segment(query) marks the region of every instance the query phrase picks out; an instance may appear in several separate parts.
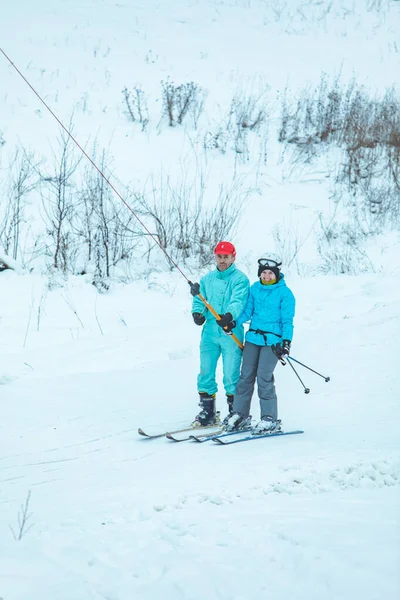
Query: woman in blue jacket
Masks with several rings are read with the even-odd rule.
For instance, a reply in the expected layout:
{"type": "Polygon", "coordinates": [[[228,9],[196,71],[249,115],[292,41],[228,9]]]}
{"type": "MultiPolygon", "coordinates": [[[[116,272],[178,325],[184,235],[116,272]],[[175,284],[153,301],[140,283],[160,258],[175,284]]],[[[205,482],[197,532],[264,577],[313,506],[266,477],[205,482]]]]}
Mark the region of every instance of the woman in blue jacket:
{"type": "Polygon", "coordinates": [[[251,286],[247,305],[235,323],[229,324],[227,328],[232,329],[234,325],[241,325],[251,318],[250,326],[246,336],[240,378],[235,391],[233,413],[224,419],[224,426],[228,431],[239,430],[250,424],[249,412],[256,379],[257,380],[261,419],[253,432],[257,434],[281,430],[281,423],[278,419],[277,402],[273,373],[279,358],[289,354],[293,331],[293,321],[295,310],[295,299],[293,293],[286,285],[284,276],[280,271],[281,264],[271,259],[258,259],[258,281],[251,286]]]}

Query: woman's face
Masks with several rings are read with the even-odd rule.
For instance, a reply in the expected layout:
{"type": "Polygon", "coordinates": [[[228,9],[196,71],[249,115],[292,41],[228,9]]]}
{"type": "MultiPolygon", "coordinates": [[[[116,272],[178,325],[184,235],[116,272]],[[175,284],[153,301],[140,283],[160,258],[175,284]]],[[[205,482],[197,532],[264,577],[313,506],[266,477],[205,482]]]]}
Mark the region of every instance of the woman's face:
{"type": "Polygon", "coordinates": [[[267,269],[266,268],[263,272],[262,270],[261,277],[262,281],[266,282],[270,282],[274,280],[275,280],[275,275],[271,270],[267,269]]]}

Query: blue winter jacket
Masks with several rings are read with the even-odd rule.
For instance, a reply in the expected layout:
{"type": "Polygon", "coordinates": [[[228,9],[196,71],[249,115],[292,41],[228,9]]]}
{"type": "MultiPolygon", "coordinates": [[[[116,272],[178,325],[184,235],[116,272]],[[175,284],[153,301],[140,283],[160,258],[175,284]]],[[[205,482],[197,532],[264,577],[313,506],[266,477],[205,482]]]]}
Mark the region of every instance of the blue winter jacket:
{"type": "Polygon", "coordinates": [[[249,330],[246,334],[246,341],[262,346],[266,345],[270,346],[280,342],[284,339],[291,341],[293,336],[293,320],[295,312],[295,299],[291,290],[287,287],[284,278],[283,274],[276,284],[270,285],[263,285],[260,280],[256,282],[251,286],[248,300],[245,308],[237,320],[237,324],[240,325],[251,319],[249,330]],[[266,333],[256,333],[250,330],[258,330],[266,333]]]}

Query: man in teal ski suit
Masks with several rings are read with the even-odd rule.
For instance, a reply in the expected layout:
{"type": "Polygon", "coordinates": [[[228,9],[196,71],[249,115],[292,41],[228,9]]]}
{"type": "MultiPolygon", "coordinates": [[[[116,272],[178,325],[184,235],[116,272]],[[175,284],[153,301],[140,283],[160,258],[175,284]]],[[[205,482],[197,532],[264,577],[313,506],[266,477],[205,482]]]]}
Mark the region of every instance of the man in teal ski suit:
{"type": "MultiPolygon", "coordinates": [[[[201,412],[197,415],[195,421],[203,426],[212,424],[216,422],[216,414],[215,399],[218,388],[216,380],[216,370],[218,359],[222,354],[223,368],[223,383],[230,413],[233,407],[233,402],[236,385],[239,379],[242,356],[242,350],[229,335],[224,332],[224,327],[239,317],[246,305],[249,292],[249,281],[246,275],[235,267],[236,251],[234,245],[229,242],[220,242],[214,250],[216,269],[211,271],[200,280],[200,284],[193,284],[199,288],[200,293],[222,318],[217,321],[197,295],[192,292],[193,297],[192,314],[195,325],[203,326],[200,345],[200,372],[197,379],[197,386],[200,397],[201,412]]],[[[243,327],[241,324],[232,331],[242,343],[244,336],[243,327]]]]}

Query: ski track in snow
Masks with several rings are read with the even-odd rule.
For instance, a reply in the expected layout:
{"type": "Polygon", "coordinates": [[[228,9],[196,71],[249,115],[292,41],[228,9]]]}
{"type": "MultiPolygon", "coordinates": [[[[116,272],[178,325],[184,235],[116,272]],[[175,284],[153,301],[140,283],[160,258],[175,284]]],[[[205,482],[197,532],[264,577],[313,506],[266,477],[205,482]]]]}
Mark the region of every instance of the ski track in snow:
{"type": "MultiPolygon", "coordinates": [[[[400,462],[389,419],[395,409],[388,400],[372,430],[363,428],[369,423],[370,403],[374,404],[374,389],[358,398],[351,388],[353,376],[327,387],[322,381],[314,384],[314,393],[304,400],[295,380],[281,370],[282,408],[287,411],[287,426],[304,425],[305,435],[261,440],[223,448],[210,443],[183,442],[179,445],[164,439],[148,440],[138,437],[137,425],[152,425],[148,412],[156,408],[161,428],[171,425],[171,397],[177,414],[188,415],[197,404],[172,394],[137,405],[126,392],[134,385],[148,391],[151,366],[141,371],[122,373],[77,373],[74,377],[25,379],[4,388],[9,406],[3,430],[8,441],[0,461],[0,527],[6,534],[0,542],[0,581],[7,592],[3,600],[25,600],[29,597],[45,600],[160,600],[180,598],[187,600],[246,600],[250,597],[269,598],[272,589],[274,600],[335,598],[373,600],[397,600],[398,518],[400,462]],[[32,528],[18,544],[12,540],[8,525],[15,527],[17,512],[31,489],[32,528]]],[[[154,366],[160,381],[172,382],[185,376],[187,387],[198,363],[189,356],[183,368],[179,361],[163,361],[154,366]]],[[[378,384],[382,394],[391,381],[390,364],[384,365],[378,384]]]]}
{"type": "MultiPolygon", "coordinates": [[[[400,459],[357,460],[335,466],[334,457],[326,461],[303,457],[301,461],[283,461],[271,473],[243,476],[240,486],[218,484],[218,479],[211,484],[217,492],[178,493],[172,488],[169,503],[149,503],[153,494],[128,498],[118,487],[108,497],[114,501],[110,504],[98,478],[94,480],[98,487],[98,506],[95,489],[71,502],[51,492],[51,486],[40,495],[40,504],[46,498],[53,506],[37,510],[37,486],[73,481],[86,461],[90,470],[101,470],[101,458],[96,457],[98,452],[113,452],[108,438],[122,439],[125,453],[130,443],[142,450],[129,463],[155,455],[156,459],[169,453],[171,457],[181,455],[185,444],[192,457],[209,455],[207,463],[213,468],[210,452],[215,455],[215,466],[230,460],[227,449],[187,442],[177,445],[165,441],[130,440],[132,431],[119,431],[114,434],[30,454],[42,460],[28,460],[28,454],[3,456],[0,462],[0,473],[22,471],[19,479],[1,479],[2,500],[11,491],[7,504],[13,499],[12,489],[24,474],[33,490],[34,528],[18,546],[11,546],[0,569],[0,581],[11,582],[14,593],[9,600],[25,600],[28,589],[36,597],[60,600],[129,600],[138,596],[146,600],[175,599],[200,600],[206,596],[218,600],[244,600],[248,597],[268,598],[271,593],[279,600],[330,597],[378,599],[380,594],[387,599],[393,600],[393,571],[397,556],[384,553],[385,544],[392,548],[397,536],[391,505],[399,500],[398,488],[400,480],[400,459]],[[371,515],[369,527],[365,526],[364,504],[388,511],[388,525],[384,526],[371,515]],[[377,550],[358,558],[360,540],[377,543],[377,550]],[[26,575],[17,580],[13,558],[26,575]],[[351,581],[345,590],[337,572],[351,581]],[[387,579],[377,583],[376,573],[387,574],[387,579]],[[76,472],[68,473],[70,460],[75,464],[76,472]],[[339,546],[335,537],[338,527],[342,535],[339,546]],[[43,460],[49,453],[58,457],[53,460],[43,460]],[[89,451],[83,450],[88,443],[97,446],[89,451]],[[318,535],[308,529],[317,523],[318,535]],[[44,477],[50,473],[58,473],[58,478],[44,477]],[[327,499],[321,504],[317,499],[323,495],[327,499]],[[35,538],[41,540],[38,554],[35,538]],[[366,564],[370,567],[371,574],[365,574],[366,564]],[[89,506],[81,505],[81,500],[90,502],[89,506]],[[26,547],[27,555],[17,552],[26,547]],[[47,577],[45,586],[40,577],[47,577]]],[[[104,476],[122,465],[110,456],[104,476]]],[[[268,444],[273,439],[251,443],[246,447],[268,444]]],[[[126,478],[127,472],[124,468],[119,475],[126,478]]],[[[78,490],[72,490],[72,499],[78,490]]]]}
{"type": "MultiPolygon", "coordinates": [[[[265,481],[253,485],[243,494],[222,493],[218,494],[195,493],[168,504],[154,504],[154,511],[173,510],[194,502],[209,502],[213,504],[233,503],[241,500],[245,501],[271,494],[314,494],[353,489],[375,489],[396,486],[400,484],[400,458],[385,458],[370,460],[357,460],[343,465],[343,457],[340,457],[338,466],[331,464],[307,465],[308,459],[300,463],[278,465],[279,475],[274,472],[264,476],[265,481]]],[[[58,447],[49,447],[29,453],[3,455],[0,459],[0,484],[3,484],[0,497],[0,503],[6,503],[7,485],[26,480],[26,486],[33,487],[64,480],[69,474],[63,471],[66,463],[78,463],[75,469],[96,469],[99,460],[107,459],[110,469],[126,468],[126,463],[130,463],[169,452],[173,461],[177,445],[162,439],[156,441],[139,438],[136,442],[141,450],[145,447],[149,452],[138,452],[136,456],[130,456],[129,446],[137,435],[135,429],[126,429],[101,436],[58,447]],[[116,441],[120,445],[117,461],[113,456],[116,441]],[[165,450],[160,448],[160,443],[165,444],[165,450]]],[[[212,445],[211,440],[200,447],[193,442],[182,442],[179,446],[179,452],[184,454],[183,445],[190,445],[186,451],[194,456],[212,445]]],[[[268,451],[268,446],[275,438],[245,442],[246,447],[264,445],[263,450],[268,451]]],[[[226,453],[224,458],[229,460],[230,448],[212,447],[216,460],[220,460],[217,453],[226,453]]],[[[70,421],[80,422],[83,417],[78,416],[70,421]]],[[[277,438],[277,444],[285,443],[285,439],[277,438]]],[[[273,452],[280,446],[275,445],[273,452]]]]}

